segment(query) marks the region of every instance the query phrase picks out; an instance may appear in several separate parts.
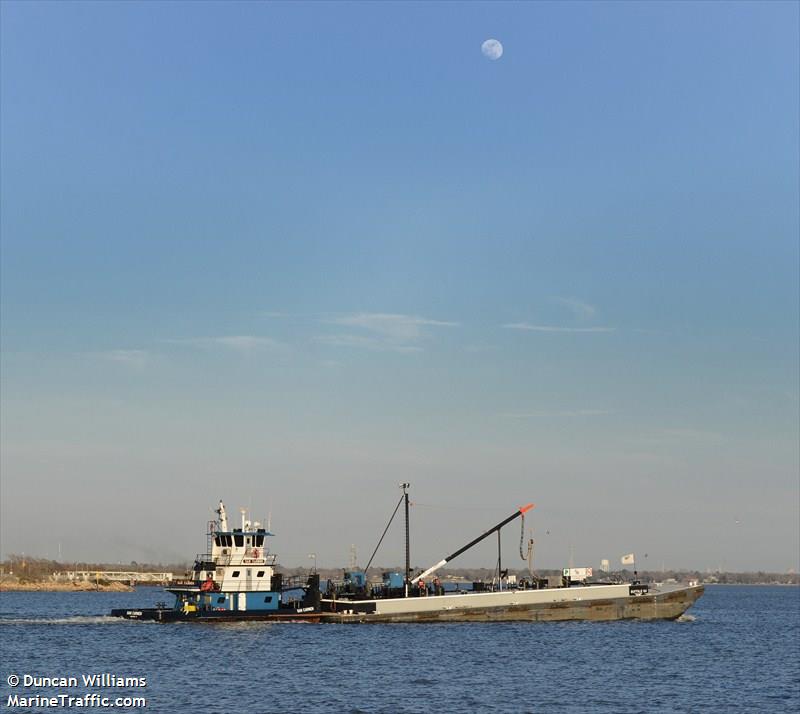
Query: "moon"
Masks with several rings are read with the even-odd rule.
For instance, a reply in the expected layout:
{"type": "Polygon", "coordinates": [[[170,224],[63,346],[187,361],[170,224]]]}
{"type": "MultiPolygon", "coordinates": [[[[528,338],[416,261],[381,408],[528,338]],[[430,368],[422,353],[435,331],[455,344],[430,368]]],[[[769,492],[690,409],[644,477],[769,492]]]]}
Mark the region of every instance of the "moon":
{"type": "Polygon", "coordinates": [[[481,46],[481,51],[484,56],[493,61],[500,59],[503,53],[503,46],[500,41],[493,39],[486,39],[481,46]]]}

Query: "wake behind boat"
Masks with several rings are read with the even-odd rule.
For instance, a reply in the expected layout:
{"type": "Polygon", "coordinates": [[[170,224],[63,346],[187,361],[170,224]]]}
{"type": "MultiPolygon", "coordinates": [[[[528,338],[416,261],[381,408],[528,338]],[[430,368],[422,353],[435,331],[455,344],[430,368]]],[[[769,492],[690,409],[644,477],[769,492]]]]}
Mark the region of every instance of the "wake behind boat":
{"type": "Polygon", "coordinates": [[[367,569],[346,571],[343,583],[328,582],[323,594],[316,572],[303,580],[285,578],[275,571],[277,557],[268,549],[267,538],[273,535],[259,523],[247,520],[243,510],[241,527],[230,529],[224,504],[220,501],[216,520],[209,522],[207,552],[196,557],[190,577],[165,589],[176,597],[171,608],[161,603],[156,608],[111,610],[112,616],[135,620],[214,622],[251,620],[353,623],[382,622],[539,621],[584,620],[588,621],[677,619],[705,592],[702,585],[656,587],[635,580],[621,583],[590,582],[591,569],[564,568],[562,579],[554,587],[548,579],[535,577],[519,579],[501,569],[500,529],[532,509],[534,504],[528,504],[431,567],[412,578],[410,562],[408,483],[403,483],[403,494],[378,544],[378,548],[401,504],[405,506],[406,560],[404,573],[386,572],[381,583],[369,583],[367,569]],[[446,589],[437,577],[429,578],[452,560],[495,533],[498,543],[497,578],[491,583],[474,583],[472,589],[446,589]]]}

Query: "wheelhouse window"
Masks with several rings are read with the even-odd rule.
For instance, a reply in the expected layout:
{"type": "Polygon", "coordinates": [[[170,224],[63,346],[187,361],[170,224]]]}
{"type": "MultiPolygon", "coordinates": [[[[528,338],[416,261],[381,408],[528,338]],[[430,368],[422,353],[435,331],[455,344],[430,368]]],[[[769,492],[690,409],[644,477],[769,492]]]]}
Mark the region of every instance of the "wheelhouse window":
{"type": "Polygon", "coordinates": [[[237,534],[233,536],[236,547],[243,547],[244,539],[243,535],[237,534]]]}

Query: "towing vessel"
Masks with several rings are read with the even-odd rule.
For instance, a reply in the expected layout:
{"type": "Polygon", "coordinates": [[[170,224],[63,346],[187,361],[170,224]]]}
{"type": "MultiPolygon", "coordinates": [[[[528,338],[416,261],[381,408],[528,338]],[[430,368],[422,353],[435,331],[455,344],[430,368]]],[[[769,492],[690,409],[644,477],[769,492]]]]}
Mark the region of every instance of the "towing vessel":
{"type": "Polygon", "coordinates": [[[594,582],[591,568],[565,568],[558,582],[533,576],[519,579],[502,569],[500,530],[519,517],[523,519],[534,504],[523,506],[496,525],[423,572],[412,577],[410,559],[408,483],[402,483],[402,495],[371,558],[370,564],[401,505],[405,506],[405,572],[386,572],[381,583],[369,583],[366,568],[345,571],[343,583],[327,582],[323,591],[316,571],[304,579],[286,578],[275,570],[277,557],[268,548],[267,539],[273,535],[259,523],[249,521],[243,508],[240,528],[230,528],[224,503],[220,500],[216,519],[209,522],[206,553],[197,556],[190,576],[165,588],[176,597],[172,606],[161,603],[154,608],[112,610],[111,615],[133,620],[210,622],[256,620],[328,623],[507,621],[589,621],[677,619],[705,592],[701,584],[660,586],[633,580],[626,582],[594,582]],[[433,574],[461,554],[495,533],[498,545],[497,577],[490,583],[472,583],[469,588],[444,584],[433,574]]]}
{"type": "Polygon", "coordinates": [[[176,597],[172,607],[160,602],[155,608],[111,610],[112,616],[135,620],[154,620],[160,622],[193,621],[268,620],[321,621],[319,576],[313,573],[304,581],[286,578],[275,571],[277,556],[269,550],[267,539],[274,535],[259,522],[247,519],[245,509],[241,509],[241,526],[230,528],[224,503],[220,500],[216,513],[218,518],[208,522],[206,553],[196,555],[190,577],[175,581],[165,590],[176,597]]]}

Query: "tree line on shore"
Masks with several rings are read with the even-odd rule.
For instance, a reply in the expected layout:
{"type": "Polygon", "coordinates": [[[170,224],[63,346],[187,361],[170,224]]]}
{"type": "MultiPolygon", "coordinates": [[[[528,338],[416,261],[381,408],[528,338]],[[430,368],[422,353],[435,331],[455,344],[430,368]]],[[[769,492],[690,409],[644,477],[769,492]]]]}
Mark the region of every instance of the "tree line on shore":
{"type": "Polygon", "coordinates": [[[50,559],[12,554],[5,560],[0,562],[0,577],[8,578],[13,577],[21,582],[38,582],[50,579],[55,575],[72,571],[122,571],[145,572],[169,572],[181,575],[190,567],[188,563],[157,564],[132,561],[128,563],[113,563],[80,561],[66,563],[50,559]]]}
{"type": "MultiPolygon", "coordinates": [[[[125,564],[119,563],[60,562],[55,560],[13,554],[0,563],[0,576],[13,577],[21,581],[35,582],[50,579],[54,574],[72,571],[110,571],[171,572],[177,577],[183,577],[191,568],[190,563],[141,563],[134,561],[125,564]]],[[[645,582],[661,582],[672,580],[683,582],[691,580],[708,583],[731,584],[771,584],[800,585],[800,575],[795,572],[774,573],[765,571],[749,572],[703,572],[694,570],[670,569],[655,571],[638,571],[636,577],[645,582]]],[[[491,581],[498,571],[485,568],[449,568],[438,573],[442,579],[456,578],[468,581],[491,581]]],[[[604,573],[595,568],[594,581],[616,580],[620,581],[633,579],[633,571],[625,570],[604,573]]],[[[319,568],[320,580],[341,580],[343,568],[319,568]]],[[[305,577],[313,570],[307,567],[290,568],[278,566],[278,571],[290,576],[305,577]]],[[[371,567],[368,573],[370,580],[380,580],[384,572],[391,571],[402,572],[403,567],[387,568],[371,567]]],[[[538,569],[534,571],[536,577],[560,576],[561,570],[538,569]]],[[[521,578],[528,578],[531,574],[526,570],[510,570],[509,573],[521,578]]]]}

